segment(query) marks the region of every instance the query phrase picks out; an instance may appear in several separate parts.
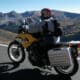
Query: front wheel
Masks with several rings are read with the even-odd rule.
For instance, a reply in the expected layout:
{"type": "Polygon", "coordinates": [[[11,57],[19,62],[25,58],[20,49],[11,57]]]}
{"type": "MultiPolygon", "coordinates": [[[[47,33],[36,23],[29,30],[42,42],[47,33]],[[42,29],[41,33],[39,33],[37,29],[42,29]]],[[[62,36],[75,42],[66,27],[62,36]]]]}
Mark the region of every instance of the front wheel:
{"type": "Polygon", "coordinates": [[[67,67],[61,66],[54,67],[55,70],[60,74],[65,75],[72,76],[77,72],[79,67],[78,68],[78,63],[77,59],[73,59],[72,62],[71,66],[67,67]]]}
{"type": "Polygon", "coordinates": [[[25,54],[24,49],[21,44],[16,41],[14,41],[10,43],[8,47],[8,55],[12,62],[13,61],[15,63],[19,63],[23,62],[25,58],[25,54]]]}

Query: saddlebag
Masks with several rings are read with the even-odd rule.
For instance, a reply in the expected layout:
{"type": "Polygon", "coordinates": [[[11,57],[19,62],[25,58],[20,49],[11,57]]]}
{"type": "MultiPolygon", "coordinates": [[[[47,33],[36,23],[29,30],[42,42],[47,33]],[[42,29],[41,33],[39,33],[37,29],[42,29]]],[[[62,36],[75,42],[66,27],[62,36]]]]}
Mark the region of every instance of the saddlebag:
{"type": "Polygon", "coordinates": [[[48,53],[49,61],[51,66],[70,66],[71,64],[71,59],[70,50],[67,48],[60,48],[62,49],[57,49],[49,50],[48,53]]]}

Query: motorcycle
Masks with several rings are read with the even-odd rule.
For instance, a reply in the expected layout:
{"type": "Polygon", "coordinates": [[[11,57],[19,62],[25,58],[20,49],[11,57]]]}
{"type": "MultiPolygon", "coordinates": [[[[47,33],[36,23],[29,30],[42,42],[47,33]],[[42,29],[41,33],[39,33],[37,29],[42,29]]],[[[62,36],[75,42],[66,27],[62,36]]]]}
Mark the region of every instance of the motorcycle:
{"type": "Polygon", "coordinates": [[[33,66],[36,66],[40,68],[45,71],[45,69],[49,70],[46,72],[53,73],[53,69],[52,71],[53,67],[58,74],[59,74],[71,76],[75,74],[78,70],[78,62],[77,60],[78,54],[80,51],[79,45],[80,45],[79,43],[77,43],[64,42],[56,43],[54,48],[54,44],[53,46],[52,44],[53,48],[47,50],[46,54],[45,55],[45,51],[44,48],[45,50],[43,43],[41,47],[42,47],[42,50],[36,50],[37,49],[36,46],[37,42],[38,44],[39,39],[35,38],[32,34],[26,33],[21,33],[17,35],[14,41],[11,42],[8,47],[8,55],[12,62],[16,63],[17,64],[22,63],[25,59],[25,53],[24,49],[26,49],[28,53],[28,58],[30,62],[33,66]],[[37,54],[41,51],[42,51],[41,53],[43,54],[37,54]]]}

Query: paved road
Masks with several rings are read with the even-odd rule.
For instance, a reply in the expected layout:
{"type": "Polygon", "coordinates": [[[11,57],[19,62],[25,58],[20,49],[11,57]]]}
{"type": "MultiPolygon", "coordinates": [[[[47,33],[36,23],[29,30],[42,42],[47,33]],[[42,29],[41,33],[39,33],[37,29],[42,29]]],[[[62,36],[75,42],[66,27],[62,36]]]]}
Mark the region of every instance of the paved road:
{"type": "MultiPolygon", "coordinates": [[[[0,80],[19,80],[17,79],[22,80],[22,78],[22,77],[27,79],[23,79],[24,80],[29,79],[27,80],[37,79],[35,80],[40,79],[40,80],[44,79],[42,80],[47,79],[45,80],[49,79],[52,80],[53,77],[53,80],[80,80],[80,68],[78,71],[75,75],[70,78],[71,77],[65,77],[67,76],[64,77],[57,74],[56,73],[54,70],[54,74],[52,77],[50,74],[50,76],[46,78],[44,75],[44,77],[38,73],[39,71],[32,69],[35,67],[33,66],[29,63],[29,62],[27,58],[27,51],[26,54],[26,58],[24,62],[22,64],[18,65],[12,63],[9,58],[7,52],[7,46],[2,46],[0,43],[0,80]]],[[[80,62],[78,59],[79,65],[80,67],[80,62]]]]}

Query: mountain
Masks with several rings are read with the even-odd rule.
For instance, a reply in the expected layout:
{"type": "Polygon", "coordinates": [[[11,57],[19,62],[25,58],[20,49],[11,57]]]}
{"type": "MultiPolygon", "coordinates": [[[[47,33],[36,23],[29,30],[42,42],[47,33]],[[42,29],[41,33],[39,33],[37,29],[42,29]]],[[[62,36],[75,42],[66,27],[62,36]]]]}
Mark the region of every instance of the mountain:
{"type": "MultiPolygon", "coordinates": [[[[8,13],[4,13],[0,12],[0,29],[7,30],[11,32],[17,33],[18,29],[18,28],[21,24],[21,20],[26,19],[28,17],[32,17],[35,21],[39,21],[40,13],[40,11],[28,11],[21,13],[17,13],[16,11],[12,11],[8,13]]],[[[55,10],[52,10],[52,14],[54,15],[61,25],[61,27],[63,27],[64,36],[67,38],[71,36],[73,36],[78,33],[80,32],[80,14],[67,12],[55,10]]]]}
{"type": "MultiPolygon", "coordinates": [[[[31,17],[38,16],[39,17],[40,16],[40,11],[27,11],[23,13],[17,13],[16,11],[12,11],[8,13],[0,13],[0,26],[1,24],[7,24],[8,23],[8,21],[11,21],[11,22],[18,22],[19,20],[24,19],[31,16],[31,17]]],[[[70,23],[69,22],[71,22],[72,21],[72,19],[75,19],[76,18],[77,19],[77,18],[80,18],[80,14],[76,14],[76,13],[63,12],[63,11],[52,10],[53,15],[55,15],[59,21],[61,22],[61,21],[65,21],[65,23],[68,22],[68,24],[67,25],[70,25],[70,23]],[[70,21],[68,22],[68,21],[70,21]]],[[[73,24],[71,23],[71,24],[73,24]]],[[[19,24],[19,23],[18,23],[19,24]]]]}

